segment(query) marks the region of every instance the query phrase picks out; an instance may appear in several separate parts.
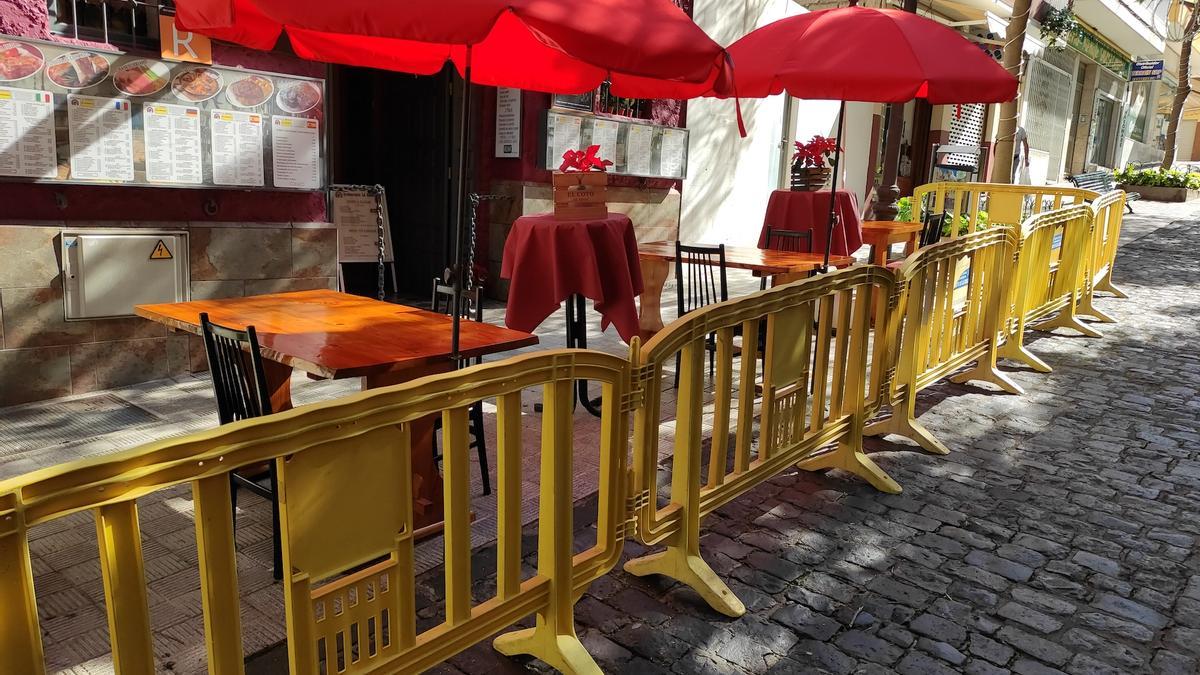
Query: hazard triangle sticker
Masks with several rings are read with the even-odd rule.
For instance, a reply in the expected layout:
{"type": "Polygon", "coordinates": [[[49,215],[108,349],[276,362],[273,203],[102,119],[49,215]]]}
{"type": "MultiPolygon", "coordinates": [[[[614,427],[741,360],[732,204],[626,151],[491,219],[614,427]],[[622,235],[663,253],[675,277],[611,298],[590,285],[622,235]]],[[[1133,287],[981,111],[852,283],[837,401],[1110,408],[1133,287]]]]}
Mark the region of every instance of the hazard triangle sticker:
{"type": "Polygon", "coordinates": [[[160,239],[155,246],[150,256],[150,260],[169,260],[174,258],[171,252],[167,247],[164,241],[160,239]]]}

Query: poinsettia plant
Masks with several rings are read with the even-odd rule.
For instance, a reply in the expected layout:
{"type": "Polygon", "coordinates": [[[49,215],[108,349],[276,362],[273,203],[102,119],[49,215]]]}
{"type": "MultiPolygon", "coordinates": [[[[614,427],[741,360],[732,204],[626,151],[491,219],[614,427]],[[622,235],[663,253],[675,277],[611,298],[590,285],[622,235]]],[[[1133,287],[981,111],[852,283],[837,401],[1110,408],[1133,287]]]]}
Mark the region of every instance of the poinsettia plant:
{"type": "Polygon", "coordinates": [[[600,145],[590,145],[584,150],[566,150],[562,157],[563,161],[558,170],[565,172],[607,171],[607,167],[613,164],[611,160],[599,158],[598,154],[600,145]]]}
{"type": "Polygon", "coordinates": [[[793,157],[793,166],[799,168],[819,168],[827,166],[833,152],[841,150],[836,140],[815,134],[812,139],[806,143],[795,141],[795,151],[793,157]]]}

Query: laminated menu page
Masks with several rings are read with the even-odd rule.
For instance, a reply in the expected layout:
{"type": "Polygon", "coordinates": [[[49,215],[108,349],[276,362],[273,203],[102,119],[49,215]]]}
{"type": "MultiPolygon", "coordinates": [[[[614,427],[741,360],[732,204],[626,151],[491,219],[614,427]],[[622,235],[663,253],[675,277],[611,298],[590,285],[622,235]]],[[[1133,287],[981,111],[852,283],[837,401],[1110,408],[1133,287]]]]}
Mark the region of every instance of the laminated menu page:
{"type": "Polygon", "coordinates": [[[263,133],[265,116],[254,113],[215,109],[210,112],[210,153],[213,165],[213,183],[219,185],[249,186],[256,187],[264,186],[263,133]]]}
{"type": "Polygon", "coordinates": [[[316,190],[321,188],[320,163],[320,143],[319,124],[317,120],[308,118],[281,116],[273,116],[272,121],[272,144],[274,187],[308,190],[316,190]]]}
{"type": "Polygon", "coordinates": [[[53,113],[54,107],[50,92],[0,87],[0,175],[40,178],[55,178],[57,174],[56,144],[53,113]]]}
{"type": "Polygon", "coordinates": [[[134,181],[133,138],[130,102],[126,99],[86,96],[71,93],[68,97],[68,124],[71,153],[71,178],[85,180],[124,181],[134,181]]]}
{"type": "Polygon", "coordinates": [[[201,145],[201,120],[200,109],[196,107],[154,103],[146,103],[143,108],[143,123],[145,139],[146,179],[150,182],[198,184],[203,183],[203,171],[201,145]]]}

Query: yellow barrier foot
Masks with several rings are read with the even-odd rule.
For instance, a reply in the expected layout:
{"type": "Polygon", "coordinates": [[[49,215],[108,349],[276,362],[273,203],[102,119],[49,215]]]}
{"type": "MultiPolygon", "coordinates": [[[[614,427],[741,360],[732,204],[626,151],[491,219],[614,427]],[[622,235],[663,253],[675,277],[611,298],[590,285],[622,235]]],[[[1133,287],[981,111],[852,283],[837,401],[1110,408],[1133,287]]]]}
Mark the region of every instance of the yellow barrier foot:
{"type": "Polygon", "coordinates": [[[1081,301],[1077,311],[1078,314],[1092,317],[1103,323],[1116,323],[1116,319],[1096,308],[1089,297],[1081,301]]]}
{"type": "Polygon", "coordinates": [[[1112,282],[1107,276],[1095,285],[1095,290],[1098,291],[1108,292],[1118,298],[1125,299],[1129,297],[1127,293],[1117,287],[1112,282]]]}
{"type": "Polygon", "coordinates": [[[1033,330],[1044,331],[1051,331],[1060,328],[1071,329],[1079,332],[1085,336],[1089,337],[1098,338],[1103,336],[1101,333],[1081,322],[1076,316],[1064,312],[1052,318],[1032,326],[1033,330]]]}
{"type": "Polygon", "coordinates": [[[1026,392],[1006,374],[989,365],[979,364],[975,368],[963,373],[949,377],[950,381],[959,384],[964,384],[970,381],[982,381],[994,384],[1007,393],[1021,395],[1026,392]]]}
{"type": "MultiPolygon", "coordinates": [[[[863,432],[864,436],[878,436],[895,435],[907,438],[915,442],[923,449],[933,454],[946,455],[951,451],[938,440],[918,420],[895,412],[891,417],[866,426],[863,432]]],[[[860,452],[858,454],[864,459],[890,483],[896,487],[895,492],[899,492],[899,485],[884,473],[868,456],[860,452]]],[[[861,475],[882,491],[892,492],[874,483],[868,475],[861,473],[855,468],[838,466],[832,468],[842,468],[861,475]]],[[[818,460],[825,457],[818,457],[801,463],[801,468],[809,469],[819,464],[818,460]]],[[[830,453],[827,457],[839,453],[830,453]]]]}
{"type": "Polygon", "coordinates": [[[569,634],[555,635],[539,616],[536,627],[498,636],[493,642],[493,648],[507,656],[532,655],[561,672],[568,675],[579,674],[602,675],[602,671],[588,653],[572,629],[569,634]]]}
{"type": "Polygon", "coordinates": [[[879,491],[891,494],[897,494],[903,491],[901,486],[885,472],[869,457],[860,450],[844,450],[840,448],[836,450],[802,461],[797,465],[802,469],[812,471],[827,469],[842,469],[854,474],[865,480],[879,491]]]}
{"type": "Polygon", "coordinates": [[[628,561],[624,566],[625,571],[636,576],[646,576],[658,574],[678,580],[694,590],[715,610],[727,616],[737,618],[745,614],[746,607],[700,556],[695,554],[689,555],[682,548],[669,546],[665,551],[628,561]]]}
{"type": "Polygon", "coordinates": [[[1022,344],[1014,340],[1005,344],[998,352],[999,357],[1021,362],[1038,372],[1047,373],[1052,372],[1052,368],[1039,357],[1032,353],[1022,344]]]}

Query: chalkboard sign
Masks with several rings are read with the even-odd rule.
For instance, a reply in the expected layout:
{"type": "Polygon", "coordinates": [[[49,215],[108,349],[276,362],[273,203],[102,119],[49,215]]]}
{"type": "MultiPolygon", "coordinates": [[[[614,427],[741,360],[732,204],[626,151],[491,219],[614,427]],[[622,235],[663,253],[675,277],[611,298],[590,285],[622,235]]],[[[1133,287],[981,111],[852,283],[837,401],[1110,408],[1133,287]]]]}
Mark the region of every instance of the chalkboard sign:
{"type": "Polygon", "coordinates": [[[608,170],[610,174],[654,178],[666,178],[681,179],[686,177],[689,137],[688,129],[663,126],[646,122],[557,109],[551,109],[545,113],[541,124],[540,167],[551,170],[558,169],[562,162],[562,155],[569,150],[580,150],[592,145],[600,145],[598,156],[614,163],[608,170]]]}
{"type": "Polygon", "coordinates": [[[117,184],[159,187],[220,188],[313,191],[324,189],[324,134],[325,86],[323,80],[193,63],[175,63],[119,52],[0,35],[0,179],[58,183],[117,184]]]}

